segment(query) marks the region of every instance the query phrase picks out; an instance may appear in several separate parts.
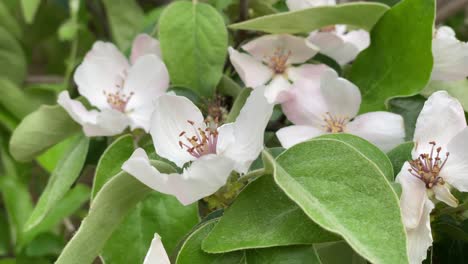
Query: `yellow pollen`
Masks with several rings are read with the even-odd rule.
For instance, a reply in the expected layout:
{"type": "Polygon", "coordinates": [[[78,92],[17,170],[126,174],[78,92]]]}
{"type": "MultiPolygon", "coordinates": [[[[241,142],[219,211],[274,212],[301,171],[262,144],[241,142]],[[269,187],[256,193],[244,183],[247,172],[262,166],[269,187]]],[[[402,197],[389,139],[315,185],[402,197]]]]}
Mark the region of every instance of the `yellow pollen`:
{"type": "Polygon", "coordinates": [[[282,48],[277,48],[272,56],[268,57],[268,66],[277,74],[281,74],[285,72],[288,66],[287,61],[288,59],[291,55],[291,51],[287,51],[282,48]]]}
{"type": "Polygon", "coordinates": [[[126,95],[118,91],[114,93],[108,93],[104,91],[103,93],[107,98],[107,102],[111,108],[112,108],[123,113],[125,112],[126,108],[127,105],[129,101],[134,94],[132,91],[129,95],[126,95]]]}
{"type": "Polygon", "coordinates": [[[345,116],[335,116],[327,112],[324,117],[325,125],[323,126],[326,132],[331,133],[340,133],[345,132],[346,126],[346,125],[349,121],[349,118],[345,116]]]}

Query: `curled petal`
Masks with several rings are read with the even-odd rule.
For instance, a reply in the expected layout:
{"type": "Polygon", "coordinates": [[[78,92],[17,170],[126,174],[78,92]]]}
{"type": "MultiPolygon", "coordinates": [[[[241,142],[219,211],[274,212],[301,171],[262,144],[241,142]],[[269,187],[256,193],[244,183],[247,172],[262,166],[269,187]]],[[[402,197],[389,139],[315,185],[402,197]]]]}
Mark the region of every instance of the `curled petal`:
{"type": "Polygon", "coordinates": [[[308,140],[326,133],[325,131],[312,126],[308,126],[294,125],[296,126],[291,126],[283,128],[277,131],[276,135],[281,144],[285,148],[289,148],[297,144],[308,140]]]}
{"type": "Polygon", "coordinates": [[[441,172],[441,176],[451,185],[460,191],[464,192],[468,192],[468,132],[468,128],[465,128],[450,141],[448,145],[447,149],[450,154],[448,158],[447,162],[441,172]]]}
{"type": "Polygon", "coordinates": [[[434,204],[430,200],[426,198],[424,202],[423,211],[419,223],[414,228],[408,229],[407,227],[407,244],[409,259],[409,264],[420,264],[426,259],[427,255],[427,249],[431,246],[433,241],[431,232],[430,221],[430,214],[434,207],[434,204]]]}
{"type": "Polygon", "coordinates": [[[149,249],[146,256],[145,257],[143,264],[170,264],[170,261],[166,251],[163,246],[161,239],[159,235],[155,233],[149,249]]]}
{"type": "Polygon", "coordinates": [[[145,55],[149,54],[153,54],[159,57],[160,58],[162,58],[159,41],[153,38],[147,34],[139,34],[134,40],[132,46],[131,57],[131,63],[134,64],[139,57],[145,55]]]}
{"type": "Polygon", "coordinates": [[[258,60],[247,54],[241,53],[230,47],[228,49],[231,62],[242,80],[247,87],[255,88],[266,83],[271,79],[273,75],[273,71],[268,67],[258,60]]]}
{"type": "Polygon", "coordinates": [[[458,205],[458,201],[451,193],[446,183],[445,185],[436,184],[432,189],[434,192],[436,199],[443,202],[452,207],[457,207],[458,205]]]}

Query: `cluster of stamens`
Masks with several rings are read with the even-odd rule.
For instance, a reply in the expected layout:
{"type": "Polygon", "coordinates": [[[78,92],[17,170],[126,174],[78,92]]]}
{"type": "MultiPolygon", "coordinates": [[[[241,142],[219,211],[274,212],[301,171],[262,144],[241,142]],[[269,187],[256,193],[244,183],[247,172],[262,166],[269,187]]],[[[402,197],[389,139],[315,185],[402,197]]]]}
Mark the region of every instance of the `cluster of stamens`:
{"type": "Polygon", "coordinates": [[[291,56],[291,51],[287,51],[282,48],[277,48],[274,53],[273,55],[268,57],[268,66],[277,74],[281,74],[285,72],[288,66],[287,63],[288,58],[291,56]]]}
{"type": "Polygon", "coordinates": [[[123,113],[125,112],[126,108],[127,105],[129,101],[134,94],[134,92],[132,92],[128,95],[126,95],[118,91],[114,93],[108,93],[105,91],[103,92],[107,99],[107,103],[114,109],[123,113]]]}
{"type": "Polygon", "coordinates": [[[179,141],[179,145],[182,149],[186,149],[189,154],[197,158],[199,158],[204,155],[211,154],[216,154],[216,147],[218,138],[217,123],[216,121],[213,125],[208,122],[205,123],[207,127],[203,130],[200,128],[195,127],[195,125],[193,121],[188,120],[187,122],[192,126],[194,131],[194,136],[188,137],[186,131],[182,131],[179,135],[179,137],[185,137],[185,142],[181,140],[179,141]]]}
{"type": "Polygon", "coordinates": [[[419,179],[425,183],[427,189],[429,189],[438,184],[446,184],[442,177],[438,176],[445,165],[449,157],[449,153],[447,152],[444,160],[441,159],[440,155],[442,148],[440,147],[436,148],[436,142],[429,142],[432,146],[430,154],[422,154],[416,159],[408,162],[412,168],[408,170],[411,174],[419,179]]]}
{"type": "Polygon", "coordinates": [[[326,132],[333,133],[341,133],[345,131],[346,126],[347,122],[348,124],[349,118],[345,116],[335,116],[327,112],[324,117],[325,125],[323,126],[326,132]]]}

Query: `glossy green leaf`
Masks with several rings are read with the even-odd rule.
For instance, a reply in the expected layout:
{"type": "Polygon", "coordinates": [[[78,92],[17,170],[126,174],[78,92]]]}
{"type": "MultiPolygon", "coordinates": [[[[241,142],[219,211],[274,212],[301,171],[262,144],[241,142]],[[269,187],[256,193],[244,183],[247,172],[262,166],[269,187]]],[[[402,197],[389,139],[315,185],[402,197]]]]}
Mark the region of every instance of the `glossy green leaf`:
{"type": "Polygon", "coordinates": [[[134,150],[134,146],[133,139],[131,135],[124,135],[115,140],[105,151],[102,155],[97,165],[92,190],[92,197],[95,197],[98,192],[107,181],[112,177],[116,175],[121,171],[121,167],[126,160],[130,157],[134,150]]]}
{"type": "Polygon", "coordinates": [[[77,132],[82,128],[71,119],[67,112],[59,105],[54,106],[42,106],[37,110],[25,117],[17,127],[13,133],[10,140],[10,152],[15,159],[21,161],[26,161],[31,160],[50,147],[77,132]]]}
{"type": "Polygon", "coordinates": [[[417,119],[423,107],[426,99],[419,95],[409,97],[391,99],[389,103],[389,111],[400,115],[403,117],[405,125],[405,140],[412,141],[413,139],[414,132],[417,119]]]}
{"type": "Polygon", "coordinates": [[[371,45],[358,56],[351,69],[349,79],[361,89],[362,97],[361,112],[366,112],[384,109],[389,99],[400,96],[409,96],[419,93],[427,84],[431,75],[433,62],[432,55],[432,46],[433,28],[435,16],[435,0],[405,0],[396,5],[383,16],[371,31],[371,45]]]}
{"type": "MultiPolygon", "coordinates": [[[[21,84],[26,76],[27,71],[26,58],[22,48],[20,44],[16,38],[4,28],[0,26],[0,60],[2,63],[2,67],[0,67],[0,77],[8,78],[13,82],[17,84],[21,84]]],[[[4,87],[1,87],[3,92],[4,87]]]]}
{"type": "Polygon", "coordinates": [[[316,223],[327,230],[339,234],[361,255],[373,263],[409,263],[406,251],[406,234],[402,223],[398,199],[389,182],[393,177],[393,172],[390,161],[382,152],[378,153],[375,146],[355,136],[344,134],[335,134],[321,137],[293,146],[278,157],[274,175],[276,182],[287,195],[316,223]]]}
{"type": "Polygon", "coordinates": [[[261,17],[246,21],[230,25],[229,27],[233,29],[252,30],[261,31],[271,33],[308,33],[326,26],[338,24],[344,24],[368,30],[372,29],[379,19],[389,8],[385,5],[374,3],[350,3],[334,6],[324,6],[306,9],[297,11],[282,13],[261,17]]]}
{"type": "Polygon", "coordinates": [[[297,245],[319,243],[340,240],[341,238],[323,229],[312,221],[307,215],[276,186],[271,175],[264,175],[247,186],[241,193],[234,202],[225,212],[217,224],[203,242],[202,247],[205,252],[214,253],[228,252],[243,249],[259,248],[290,245],[297,245]]]}
{"type": "Polygon", "coordinates": [[[27,23],[30,24],[34,21],[34,18],[41,2],[41,0],[21,0],[21,5],[24,18],[27,23]]]}
{"type": "Polygon", "coordinates": [[[406,142],[402,144],[401,144],[393,149],[389,152],[387,154],[391,162],[394,169],[395,176],[400,172],[403,165],[406,161],[412,160],[412,156],[411,153],[414,146],[414,142],[406,142]]]}
{"type": "Polygon", "coordinates": [[[432,81],[426,86],[424,90],[421,91],[421,95],[428,97],[433,93],[437,91],[444,90],[448,92],[452,96],[459,100],[463,107],[466,112],[468,111],[468,80],[461,80],[459,81],[452,82],[436,81],[432,81]]]}
{"type": "Polygon", "coordinates": [[[34,209],[25,226],[25,230],[31,229],[38,225],[47,215],[52,208],[62,199],[79,176],[84,164],[88,152],[89,140],[86,136],[79,134],[70,145],[67,151],[65,151],[57,166],[54,170],[49,179],[46,188],[42,193],[34,209]]]}
{"type": "MultiPolygon", "coordinates": [[[[107,241],[125,218],[139,202],[145,198],[152,190],[132,176],[125,173],[121,172],[106,183],[94,199],[88,215],[81,224],[80,228],[64,249],[55,264],[76,264],[91,263],[103,249],[107,241]]],[[[173,168],[165,163],[156,161],[155,163],[158,170],[164,173],[172,173],[176,171],[173,168]]]]}
{"type": "Polygon", "coordinates": [[[180,1],[173,3],[165,9],[159,20],[159,37],[163,58],[168,68],[172,84],[176,86],[186,87],[191,89],[200,95],[208,98],[213,96],[216,86],[221,78],[224,64],[227,52],[227,46],[228,42],[227,31],[223,19],[217,11],[209,5],[204,3],[180,1]]]}

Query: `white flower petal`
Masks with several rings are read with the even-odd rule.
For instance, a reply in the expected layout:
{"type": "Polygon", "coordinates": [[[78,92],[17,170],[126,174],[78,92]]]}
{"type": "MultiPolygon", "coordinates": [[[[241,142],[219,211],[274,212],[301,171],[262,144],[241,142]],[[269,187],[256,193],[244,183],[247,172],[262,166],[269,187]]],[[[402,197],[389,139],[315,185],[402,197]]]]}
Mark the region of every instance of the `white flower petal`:
{"type": "Polygon", "coordinates": [[[429,199],[425,198],[422,215],[420,221],[416,227],[411,229],[407,229],[407,244],[409,259],[409,264],[421,264],[423,260],[427,258],[427,249],[431,246],[433,241],[432,236],[430,224],[430,214],[434,207],[434,205],[429,199]]]}
{"type": "Polygon", "coordinates": [[[139,107],[134,109],[126,115],[129,117],[130,122],[130,126],[132,130],[139,128],[143,129],[145,132],[149,132],[151,125],[151,118],[155,108],[155,103],[149,103],[149,104],[138,106],[139,107]]]}
{"type": "MultiPolygon", "coordinates": [[[[447,150],[450,154],[446,163],[440,174],[443,178],[447,182],[454,187],[463,192],[468,192],[468,128],[465,128],[450,141],[448,145],[447,150]]],[[[441,153],[444,155],[446,153],[441,153]]]]}
{"type": "Polygon", "coordinates": [[[286,91],[288,91],[291,87],[291,83],[282,75],[278,75],[274,76],[270,83],[267,84],[266,87],[264,95],[267,99],[268,103],[275,103],[280,102],[281,94],[286,91]]]}
{"type": "Polygon", "coordinates": [[[457,207],[458,205],[458,201],[451,193],[447,185],[447,184],[442,185],[438,184],[434,186],[433,185],[432,191],[433,189],[436,199],[443,202],[452,207],[457,207]]]}
{"type": "Polygon", "coordinates": [[[325,131],[311,126],[293,125],[295,126],[291,126],[279,129],[276,133],[276,135],[281,144],[285,148],[289,148],[297,144],[308,140],[326,133],[325,131]]]}
{"type": "Polygon", "coordinates": [[[268,35],[262,36],[253,40],[242,46],[242,48],[253,56],[260,61],[268,62],[270,57],[274,56],[275,52],[281,51],[285,53],[290,53],[287,62],[289,64],[303,63],[313,57],[318,51],[318,50],[308,45],[307,44],[305,39],[301,37],[297,37],[292,35],[282,34],[280,35],[268,35]]]}
{"type": "Polygon", "coordinates": [[[179,167],[189,161],[195,160],[195,158],[179,145],[179,141],[184,141],[184,137],[180,137],[181,132],[186,132],[186,136],[190,137],[196,135],[196,129],[200,127],[203,131],[205,127],[203,116],[199,109],[188,99],[182,96],[166,95],[162,95],[157,99],[154,112],[153,113],[150,131],[156,151],[159,155],[172,161],[179,167]],[[194,126],[190,125],[189,121],[193,122],[194,126]]]}
{"type": "Polygon", "coordinates": [[[342,36],[338,35],[334,32],[313,32],[308,38],[307,40],[314,45],[320,48],[320,53],[321,53],[335,60],[338,64],[343,65],[347,64],[355,58],[360,51],[358,47],[352,43],[346,42],[342,36]]]}
{"type": "Polygon", "coordinates": [[[349,81],[345,79],[338,76],[336,72],[330,69],[325,72],[322,76],[321,81],[321,92],[326,103],[328,107],[328,111],[335,116],[344,116],[350,118],[355,117],[359,111],[360,106],[361,102],[361,95],[358,87],[349,81]]]}
{"type": "Polygon", "coordinates": [[[218,130],[219,134],[217,148],[217,154],[225,156],[236,162],[236,171],[243,173],[247,172],[250,165],[259,155],[263,148],[264,136],[264,132],[273,111],[273,105],[268,103],[264,95],[264,87],[257,87],[251,94],[247,100],[235,122],[221,126],[218,130]]]}
{"type": "Polygon", "coordinates": [[[409,172],[410,166],[406,161],[396,178],[396,182],[400,183],[402,187],[402,193],[400,199],[400,204],[403,221],[406,228],[416,228],[420,222],[423,211],[424,204],[427,197],[425,184],[419,179],[414,176],[409,172]]]}
{"type": "Polygon", "coordinates": [[[160,58],[162,58],[162,54],[160,49],[160,45],[159,41],[154,38],[153,38],[147,34],[139,34],[134,40],[132,45],[131,58],[131,63],[134,64],[139,57],[148,54],[152,54],[156,55],[160,58]]]}
{"type": "Polygon", "coordinates": [[[152,105],[155,99],[166,92],[169,86],[169,74],[166,67],[160,58],[153,54],[148,54],[138,58],[134,65],[131,66],[128,72],[128,76],[125,83],[123,91],[127,96],[132,95],[127,104],[126,109],[127,111],[131,111],[138,108],[138,107],[152,105]]]}
{"type": "Polygon", "coordinates": [[[358,116],[346,126],[346,131],[350,133],[361,137],[369,141],[379,147],[382,151],[386,152],[389,151],[400,144],[404,142],[405,135],[404,122],[403,118],[399,115],[387,112],[372,112],[358,116]]]}
{"type": "Polygon", "coordinates": [[[431,80],[453,81],[465,79],[468,75],[468,43],[463,42],[456,39],[454,31],[447,27],[444,27],[437,30],[436,36],[433,41],[432,50],[434,58],[434,65],[431,80]]]}
{"type": "Polygon", "coordinates": [[[357,47],[358,51],[360,52],[370,46],[370,33],[364,30],[354,30],[347,33],[342,36],[345,42],[350,43],[357,47]]]}
{"type": "Polygon", "coordinates": [[[145,257],[143,264],[170,264],[170,261],[166,251],[162,243],[161,238],[158,234],[155,233],[152,241],[146,256],[145,257]]]}
{"type": "Polygon", "coordinates": [[[430,152],[432,146],[428,142],[435,141],[442,149],[446,150],[447,145],[451,139],[467,126],[464,111],[460,103],[454,98],[444,91],[438,91],[431,95],[425,103],[423,108],[417,120],[414,136],[414,141],[416,145],[415,149],[413,152],[413,157],[416,158],[421,154],[430,152]]]}
{"type": "Polygon", "coordinates": [[[287,4],[289,10],[294,11],[308,8],[321,6],[330,5],[336,5],[336,1],[334,0],[286,0],[286,4],[287,4]]]}
{"type": "Polygon", "coordinates": [[[229,46],[228,52],[229,51],[230,60],[239,76],[247,87],[255,88],[266,83],[271,79],[273,75],[273,71],[268,67],[258,60],[247,54],[241,53],[229,46]]]}
{"type": "Polygon", "coordinates": [[[322,74],[327,70],[331,68],[324,64],[302,64],[302,65],[295,67],[288,67],[286,74],[287,74],[289,80],[290,80],[294,82],[304,78],[307,79],[315,80],[320,81],[322,74]]]}
{"type": "Polygon", "coordinates": [[[93,46],[91,50],[87,53],[85,58],[75,71],[74,78],[75,83],[77,84],[79,93],[85,97],[91,104],[100,109],[110,108],[107,102],[107,99],[103,92],[112,93],[117,91],[117,85],[121,84],[125,77],[125,72],[129,66],[127,60],[119,50],[111,43],[97,41],[93,46]]]}

